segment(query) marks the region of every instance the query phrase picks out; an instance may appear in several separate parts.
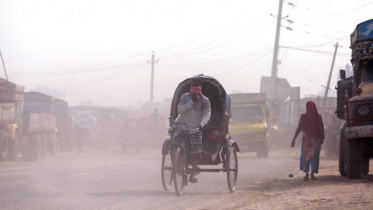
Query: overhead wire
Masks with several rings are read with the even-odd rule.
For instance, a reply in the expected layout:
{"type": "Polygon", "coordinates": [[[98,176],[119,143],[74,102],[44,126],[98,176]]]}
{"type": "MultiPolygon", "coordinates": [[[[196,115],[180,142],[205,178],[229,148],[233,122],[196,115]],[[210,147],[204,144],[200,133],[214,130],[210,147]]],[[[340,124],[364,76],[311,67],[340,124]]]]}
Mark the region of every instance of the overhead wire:
{"type": "Polygon", "coordinates": [[[222,72],[216,75],[217,76],[221,76],[225,75],[229,73],[231,73],[228,77],[233,75],[246,69],[247,68],[242,68],[242,66],[248,67],[256,63],[262,59],[267,55],[273,52],[273,50],[271,50],[267,52],[260,56],[260,58],[259,58],[254,61],[249,63],[250,64],[240,65],[240,66],[233,69],[230,69],[224,72],[222,72]],[[241,70],[236,70],[239,69],[241,70]]]}
{"type": "Polygon", "coordinates": [[[226,63],[228,60],[228,62],[241,59],[247,59],[247,56],[252,55],[254,55],[264,51],[266,51],[273,48],[274,47],[269,47],[256,51],[252,52],[237,56],[225,59],[222,59],[214,61],[201,63],[189,64],[159,64],[157,65],[168,66],[197,66],[214,65],[219,65],[222,63],[226,63]]]}
{"type": "MultiPolygon", "coordinates": [[[[190,53],[191,54],[181,55],[187,52],[194,51],[192,50],[198,49],[202,47],[206,46],[219,40],[221,40],[221,38],[217,39],[206,44],[201,45],[197,47],[192,48],[184,51],[160,58],[161,59],[177,58],[181,58],[191,56],[197,54],[215,49],[239,40],[246,38],[248,38],[247,36],[257,32],[275,24],[271,23],[259,29],[232,40],[226,42],[213,47],[208,48],[203,50],[190,53]]],[[[225,35],[224,38],[226,37],[225,35]]]]}
{"type": "MultiPolygon", "coordinates": [[[[320,52],[320,49],[319,51],[307,49],[297,48],[298,47],[284,46],[280,46],[280,48],[284,48],[296,50],[310,52],[320,53],[327,54],[334,54],[334,52],[320,52]]],[[[338,53],[337,56],[350,57],[350,55],[346,53],[338,53]]]]}
{"type": "MultiPolygon", "coordinates": [[[[188,43],[198,40],[205,37],[218,31],[221,31],[221,29],[218,29],[209,33],[193,39],[191,40],[186,41],[172,46],[159,49],[153,50],[159,52],[170,49],[187,44],[188,43]]],[[[239,30],[234,31],[227,35],[221,38],[223,38],[227,36],[229,36],[250,26],[257,23],[262,21],[266,19],[264,18],[268,16],[266,15],[267,16],[263,16],[259,18],[258,17],[259,21],[255,21],[238,29],[239,30]]],[[[222,27],[228,26],[226,25],[231,25],[233,23],[237,21],[235,20],[224,26],[222,27]]]]}
{"type": "MultiPolygon", "coordinates": [[[[287,51],[283,53],[285,55],[286,53],[286,58],[292,63],[301,69],[303,70],[298,72],[305,72],[318,75],[327,76],[325,75],[319,74],[311,72],[308,72],[308,70],[313,64],[318,56],[320,52],[320,48],[319,51],[318,50],[315,56],[309,65],[305,68],[302,67],[297,64],[289,57],[291,56],[288,56],[288,52],[287,51]]],[[[280,48],[281,52],[282,50],[283,52],[284,48],[280,48]]],[[[286,48],[284,49],[288,50],[288,48],[286,48]]]]}
{"type": "Polygon", "coordinates": [[[38,77],[36,78],[45,77],[53,77],[66,76],[80,74],[89,73],[104,72],[108,72],[108,71],[120,69],[130,67],[138,66],[143,64],[143,61],[141,64],[140,62],[135,64],[129,65],[120,66],[115,66],[104,68],[96,68],[88,69],[84,71],[79,71],[61,72],[52,72],[49,74],[47,74],[39,72],[33,73],[30,75],[21,74],[23,75],[21,76],[13,76],[13,78],[18,79],[23,78],[27,78],[38,77]]]}
{"type": "Polygon", "coordinates": [[[142,64],[144,65],[134,67],[134,68],[129,69],[126,71],[125,71],[101,78],[97,78],[96,80],[86,81],[89,83],[87,84],[80,84],[76,86],[68,86],[68,88],[75,88],[91,86],[97,84],[101,83],[115,77],[131,72],[140,68],[141,67],[145,66],[147,64],[142,64]]]}

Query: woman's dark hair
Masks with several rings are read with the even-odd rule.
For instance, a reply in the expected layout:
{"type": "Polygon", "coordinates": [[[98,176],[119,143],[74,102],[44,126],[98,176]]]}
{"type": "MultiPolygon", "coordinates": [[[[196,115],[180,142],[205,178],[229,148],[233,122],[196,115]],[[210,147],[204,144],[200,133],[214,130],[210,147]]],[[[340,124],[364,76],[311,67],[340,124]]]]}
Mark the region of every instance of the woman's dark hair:
{"type": "Polygon", "coordinates": [[[191,85],[193,82],[198,83],[199,83],[199,84],[202,88],[203,84],[203,83],[201,79],[197,78],[193,78],[191,81],[191,85]]]}

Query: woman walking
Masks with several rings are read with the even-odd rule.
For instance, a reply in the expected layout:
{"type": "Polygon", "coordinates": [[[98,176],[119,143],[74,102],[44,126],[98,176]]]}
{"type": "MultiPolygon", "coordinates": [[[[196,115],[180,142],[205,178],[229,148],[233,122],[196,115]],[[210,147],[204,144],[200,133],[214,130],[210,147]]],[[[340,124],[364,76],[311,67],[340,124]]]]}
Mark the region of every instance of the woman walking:
{"type": "Polygon", "coordinates": [[[322,117],[323,116],[319,115],[317,110],[316,105],[313,101],[308,101],[306,104],[306,113],[302,114],[300,118],[298,127],[295,134],[290,147],[294,147],[295,141],[301,130],[303,132],[302,139],[302,145],[300,161],[300,170],[303,170],[306,174],[302,179],[306,181],[309,180],[309,169],[311,165],[311,175],[310,173],[311,180],[316,180],[314,173],[318,173],[319,165],[319,161],[321,146],[325,137],[324,134],[324,129],[322,117]]]}

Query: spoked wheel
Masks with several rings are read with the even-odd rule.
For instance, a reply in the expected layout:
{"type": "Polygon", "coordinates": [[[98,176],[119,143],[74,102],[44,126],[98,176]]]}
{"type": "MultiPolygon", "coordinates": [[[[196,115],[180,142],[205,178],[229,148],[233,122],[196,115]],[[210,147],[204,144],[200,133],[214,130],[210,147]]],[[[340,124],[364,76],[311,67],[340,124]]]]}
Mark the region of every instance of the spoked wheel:
{"type": "Polygon", "coordinates": [[[228,152],[227,159],[227,166],[226,164],[227,170],[227,174],[228,188],[231,193],[232,193],[235,191],[236,187],[238,170],[238,166],[237,155],[234,147],[231,147],[228,152]]]}
{"type": "Polygon", "coordinates": [[[161,167],[162,184],[165,191],[169,191],[171,187],[172,181],[172,162],[170,153],[163,155],[162,160],[162,169],[161,167]]]}
{"type": "Polygon", "coordinates": [[[186,163],[183,152],[181,148],[177,148],[175,152],[174,158],[173,174],[174,183],[176,194],[179,196],[183,195],[184,191],[184,188],[186,184],[186,177],[187,179],[186,170],[186,163]]]}

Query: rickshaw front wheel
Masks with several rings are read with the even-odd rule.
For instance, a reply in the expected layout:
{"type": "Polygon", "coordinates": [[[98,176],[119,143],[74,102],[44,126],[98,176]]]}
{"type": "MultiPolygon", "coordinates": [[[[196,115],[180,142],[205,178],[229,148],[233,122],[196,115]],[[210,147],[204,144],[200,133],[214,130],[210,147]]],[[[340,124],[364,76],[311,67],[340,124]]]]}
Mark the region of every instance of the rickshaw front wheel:
{"type": "Polygon", "coordinates": [[[186,163],[185,159],[184,152],[181,148],[177,148],[174,155],[173,168],[172,173],[173,175],[172,176],[174,180],[174,185],[176,193],[179,196],[183,195],[187,177],[186,174],[186,163]]]}
{"type": "Polygon", "coordinates": [[[232,193],[235,191],[236,187],[238,170],[238,166],[237,155],[236,151],[234,147],[230,147],[227,156],[227,165],[226,163],[227,174],[228,188],[231,193],[232,193]]]}
{"type": "Polygon", "coordinates": [[[169,191],[171,187],[172,181],[172,162],[170,153],[166,154],[164,154],[162,158],[162,167],[161,172],[163,189],[166,191],[169,191]]]}

